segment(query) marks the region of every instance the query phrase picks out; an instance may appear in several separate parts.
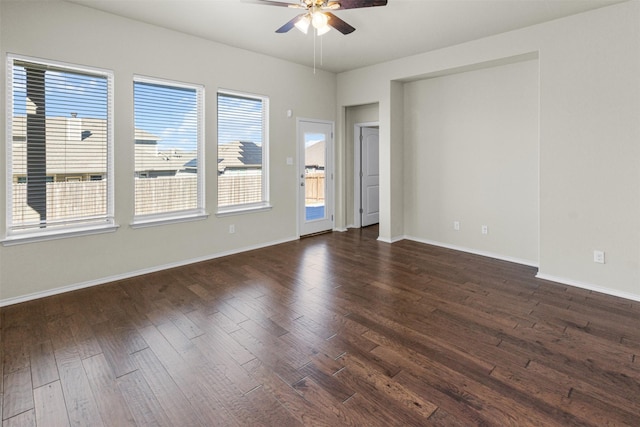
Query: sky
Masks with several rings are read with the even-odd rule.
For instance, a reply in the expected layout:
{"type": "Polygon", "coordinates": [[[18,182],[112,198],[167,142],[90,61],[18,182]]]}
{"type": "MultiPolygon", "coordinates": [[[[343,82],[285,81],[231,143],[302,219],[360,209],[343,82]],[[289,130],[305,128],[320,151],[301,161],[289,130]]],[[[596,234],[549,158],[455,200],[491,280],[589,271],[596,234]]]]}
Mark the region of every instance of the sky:
{"type": "Polygon", "coordinates": [[[197,106],[197,89],[162,85],[136,81],[134,85],[134,107],[135,127],[155,135],[159,138],[159,145],[160,149],[175,148],[192,151],[197,150],[197,121],[198,117],[197,106]]]}
{"type": "MultiPolygon", "coordinates": [[[[71,113],[77,113],[79,117],[106,118],[106,94],[107,82],[106,78],[58,72],[49,70],[45,75],[46,115],[52,117],[70,117],[71,113]],[[97,98],[95,103],[87,103],[86,99],[88,96],[97,98]]],[[[13,87],[14,115],[26,115],[26,73],[23,67],[15,66],[13,70],[14,83],[13,87]]]]}
{"type": "Polygon", "coordinates": [[[262,100],[253,98],[234,96],[226,94],[218,94],[218,143],[223,144],[239,140],[253,142],[260,146],[262,145],[262,116],[263,104],[262,100]]]}
{"type": "MultiPolygon", "coordinates": [[[[197,130],[197,92],[195,88],[173,86],[138,81],[133,83],[135,127],[159,137],[159,149],[171,149],[195,150],[197,130]]],[[[51,117],[70,117],[73,112],[80,118],[107,118],[107,77],[91,76],[79,73],[47,70],[45,76],[46,116],[51,117]],[[88,103],[87,96],[96,100],[88,103]]],[[[262,146],[262,100],[244,97],[222,94],[218,95],[218,143],[223,144],[238,140],[250,141],[262,146]]],[[[14,86],[14,115],[25,115],[27,106],[26,87],[26,73],[23,67],[15,65],[13,70],[14,86]]],[[[205,133],[214,131],[215,127],[205,122],[205,133]]]]}
{"type": "Polygon", "coordinates": [[[317,143],[325,140],[325,135],[321,133],[317,134],[311,133],[306,133],[305,136],[305,148],[308,148],[313,145],[317,143]]]}

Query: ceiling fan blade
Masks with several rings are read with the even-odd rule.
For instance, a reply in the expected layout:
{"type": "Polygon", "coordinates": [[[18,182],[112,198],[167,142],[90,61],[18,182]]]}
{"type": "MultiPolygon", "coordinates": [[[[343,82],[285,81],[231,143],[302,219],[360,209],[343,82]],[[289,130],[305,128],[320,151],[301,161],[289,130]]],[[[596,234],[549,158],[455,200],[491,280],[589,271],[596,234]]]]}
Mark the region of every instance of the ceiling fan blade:
{"type": "Polygon", "coordinates": [[[276,6],[294,8],[305,8],[299,3],[291,3],[281,2],[269,0],[242,0],[243,3],[248,3],[265,5],[276,6]]]}
{"type": "Polygon", "coordinates": [[[340,9],[349,9],[370,7],[385,6],[387,5],[387,0],[336,0],[340,5],[340,9]]]}
{"type": "Polygon", "coordinates": [[[307,14],[303,13],[295,17],[281,27],[276,30],[276,33],[285,33],[289,31],[294,28],[295,24],[307,14]]]}
{"type": "Polygon", "coordinates": [[[323,12],[329,18],[327,24],[334,28],[343,34],[349,34],[356,30],[355,28],[346,22],[330,12],[323,12]]]}

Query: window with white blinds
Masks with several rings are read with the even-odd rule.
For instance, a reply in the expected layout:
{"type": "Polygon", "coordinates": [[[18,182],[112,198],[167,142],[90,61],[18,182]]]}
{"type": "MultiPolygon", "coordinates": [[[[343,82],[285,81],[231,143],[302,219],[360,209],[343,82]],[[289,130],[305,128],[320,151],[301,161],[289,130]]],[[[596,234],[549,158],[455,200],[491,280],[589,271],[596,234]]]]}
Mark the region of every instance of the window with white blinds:
{"type": "Polygon", "coordinates": [[[224,91],[219,91],[218,96],[218,209],[220,213],[231,211],[267,207],[269,202],[268,181],[268,97],[224,91]]]}
{"type": "Polygon", "coordinates": [[[204,214],[203,176],[203,87],[199,86],[142,77],[134,77],[135,155],[135,223],[162,221],[169,218],[197,216],[204,214]]]}
{"type": "Polygon", "coordinates": [[[8,133],[11,143],[7,158],[8,187],[7,239],[113,226],[112,121],[112,98],[113,74],[108,71],[19,57],[9,55],[8,61],[8,100],[10,119],[8,133]]]}

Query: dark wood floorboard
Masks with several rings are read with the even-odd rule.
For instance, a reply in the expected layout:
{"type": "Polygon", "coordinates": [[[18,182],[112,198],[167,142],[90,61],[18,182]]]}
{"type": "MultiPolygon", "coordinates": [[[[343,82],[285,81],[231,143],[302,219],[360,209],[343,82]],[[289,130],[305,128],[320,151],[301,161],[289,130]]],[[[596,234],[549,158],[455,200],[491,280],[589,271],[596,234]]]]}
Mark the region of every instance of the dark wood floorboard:
{"type": "Polygon", "coordinates": [[[408,241],[388,244],[377,241],[377,226],[324,235],[1,308],[0,313],[0,418],[3,426],[329,426],[640,426],[640,303],[537,279],[534,268],[408,241]]]}

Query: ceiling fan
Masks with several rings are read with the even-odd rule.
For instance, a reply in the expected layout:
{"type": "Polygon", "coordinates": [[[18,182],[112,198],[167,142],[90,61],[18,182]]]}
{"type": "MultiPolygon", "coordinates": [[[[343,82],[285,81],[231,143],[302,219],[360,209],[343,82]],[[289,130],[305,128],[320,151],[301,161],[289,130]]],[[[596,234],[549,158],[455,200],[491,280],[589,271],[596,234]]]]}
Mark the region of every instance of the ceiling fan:
{"type": "Polygon", "coordinates": [[[246,2],[305,10],[305,12],[298,15],[276,30],[276,33],[286,33],[295,27],[306,34],[310,26],[314,28],[317,35],[322,35],[329,31],[332,27],[345,35],[354,32],[355,28],[332,13],[333,10],[363,8],[367,7],[384,6],[387,4],[387,0],[300,0],[296,3],[289,3],[271,0],[243,0],[246,2]]]}

